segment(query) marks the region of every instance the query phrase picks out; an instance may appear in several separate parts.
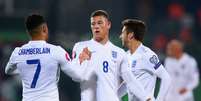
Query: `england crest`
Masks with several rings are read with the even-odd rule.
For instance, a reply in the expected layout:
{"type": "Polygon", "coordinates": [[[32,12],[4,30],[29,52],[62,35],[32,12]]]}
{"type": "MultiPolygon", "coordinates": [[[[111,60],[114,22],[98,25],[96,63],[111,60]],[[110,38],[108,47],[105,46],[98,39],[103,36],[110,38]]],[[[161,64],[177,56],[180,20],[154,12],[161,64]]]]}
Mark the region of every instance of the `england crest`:
{"type": "Polygon", "coordinates": [[[113,58],[117,58],[117,52],[116,51],[112,51],[112,56],[113,58]]]}
{"type": "Polygon", "coordinates": [[[134,68],[135,68],[137,62],[138,61],[134,60],[133,59],[131,67],[134,68]]]}

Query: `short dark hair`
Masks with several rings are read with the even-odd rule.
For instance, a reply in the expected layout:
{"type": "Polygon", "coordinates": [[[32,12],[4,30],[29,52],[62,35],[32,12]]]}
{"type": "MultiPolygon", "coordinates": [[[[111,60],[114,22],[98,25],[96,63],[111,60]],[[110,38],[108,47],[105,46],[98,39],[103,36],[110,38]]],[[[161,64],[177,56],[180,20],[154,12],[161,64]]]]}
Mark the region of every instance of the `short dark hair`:
{"type": "Polygon", "coordinates": [[[46,23],[46,22],[43,16],[38,14],[32,14],[28,16],[25,21],[25,25],[28,32],[32,33],[33,30],[39,26],[44,23],[46,23]]]}
{"type": "Polygon", "coordinates": [[[133,32],[134,34],[134,38],[137,40],[142,42],[144,37],[144,35],[146,31],[146,25],[143,21],[135,19],[127,19],[123,21],[122,20],[122,25],[125,26],[127,31],[129,32],[133,32]]]}
{"type": "Polygon", "coordinates": [[[110,20],[109,14],[104,10],[97,10],[91,13],[91,17],[99,16],[103,16],[109,20],[110,20]]]}

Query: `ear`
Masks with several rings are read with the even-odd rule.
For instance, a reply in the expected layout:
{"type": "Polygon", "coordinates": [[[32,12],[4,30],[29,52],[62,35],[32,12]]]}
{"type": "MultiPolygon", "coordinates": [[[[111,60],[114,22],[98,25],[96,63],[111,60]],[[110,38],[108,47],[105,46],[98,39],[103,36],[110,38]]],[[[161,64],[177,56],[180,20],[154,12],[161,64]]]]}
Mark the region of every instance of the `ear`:
{"type": "Polygon", "coordinates": [[[46,24],[43,24],[42,27],[42,32],[47,33],[48,33],[48,29],[46,24]]]}
{"type": "Polygon", "coordinates": [[[134,34],[135,33],[131,32],[129,33],[128,34],[128,39],[132,40],[134,38],[134,34]]]}
{"type": "Polygon", "coordinates": [[[108,29],[112,28],[111,27],[111,21],[108,21],[108,29]]]}

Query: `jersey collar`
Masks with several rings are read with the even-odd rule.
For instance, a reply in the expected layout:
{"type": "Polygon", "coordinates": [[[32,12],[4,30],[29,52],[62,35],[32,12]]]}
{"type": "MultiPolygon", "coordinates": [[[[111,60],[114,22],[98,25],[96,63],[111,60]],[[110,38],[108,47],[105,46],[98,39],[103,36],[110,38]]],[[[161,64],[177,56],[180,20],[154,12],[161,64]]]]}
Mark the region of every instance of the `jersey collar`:
{"type": "Polygon", "coordinates": [[[108,48],[110,47],[111,42],[108,40],[105,45],[103,45],[93,39],[90,40],[95,44],[95,45],[108,48]]]}
{"type": "Polygon", "coordinates": [[[35,41],[32,40],[28,42],[30,43],[28,44],[43,44],[47,42],[43,40],[36,40],[38,41],[34,40],[35,41]]]}
{"type": "Polygon", "coordinates": [[[131,54],[130,50],[128,50],[128,54],[131,55],[133,55],[137,53],[140,53],[141,49],[143,46],[143,44],[141,43],[133,54],[131,54]]]}

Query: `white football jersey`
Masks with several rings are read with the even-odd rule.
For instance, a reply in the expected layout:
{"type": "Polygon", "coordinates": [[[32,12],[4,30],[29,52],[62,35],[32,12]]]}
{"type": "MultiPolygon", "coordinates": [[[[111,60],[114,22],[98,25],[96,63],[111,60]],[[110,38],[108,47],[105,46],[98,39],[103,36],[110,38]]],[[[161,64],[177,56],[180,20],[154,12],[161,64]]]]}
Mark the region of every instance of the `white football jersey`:
{"type": "MultiPolygon", "coordinates": [[[[75,79],[75,81],[79,81],[80,82],[81,94],[81,101],[96,101],[96,77],[94,77],[96,76],[92,77],[86,81],[82,81],[82,80],[80,81],[75,79]]],[[[78,54],[79,55],[82,52],[83,48],[88,47],[88,49],[92,52],[96,51],[97,50],[95,45],[93,43],[95,42],[92,40],[88,41],[85,41],[76,43],[73,48],[72,56],[73,60],[77,61],[79,58],[78,54]]],[[[86,71],[85,73],[86,74],[82,76],[85,77],[83,76],[88,77],[85,75],[90,75],[90,71],[86,71]]],[[[92,67],[88,67],[86,68],[90,68],[92,67]]]]}
{"type": "Polygon", "coordinates": [[[165,60],[165,66],[168,72],[172,78],[174,82],[175,83],[172,83],[170,91],[169,90],[168,94],[166,98],[166,101],[171,101],[169,100],[177,99],[179,101],[192,101],[194,100],[193,95],[193,89],[194,89],[198,86],[199,80],[199,74],[197,66],[197,63],[195,59],[186,53],[185,52],[179,60],[178,60],[174,58],[168,57],[165,60]],[[189,91],[187,93],[183,94],[184,95],[179,94],[179,90],[183,88],[185,88],[189,91]]]}
{"type": "Polygon", "coordinates": [[[16,68],[22,80],[23,88],[23,101],[59,101],[59,97],[57,83],[59,79],[60,66],[63,71],[71,76],[75,75],[74,74],[74,72],[72,68],[71,67],[72,65],[68,54],[64,49],[59,46],[54,46],[56,45],[49,44],[44,41],[28,41],[30,42],[26,44],[21,47],[17,47],[13,52],[7,65],[5,71],[7,73],[11,73],[16,68]]]}
{"type": "MultiPolygon", "coordinates": [[[[120,75],[124,79],[130,71],[126,54],[123,49],[119,48],[108,41],[105,45],[103,45],[97,42],[92,39],[93,40],[82,42],[80,42],[75,45],[75,51],[77,50],[82,51],[83,48],[88,47],[91,52],[92,52],[92,56],[89,62],[89,69],[87,74],[86,72],[85,78],[88,78],[88,80],[93,80],[93,82],[96,82],[96,85],[92,85],[95,83],[88,85],[83,85],[88,81],[82,82],[81,83],[81,87],[82,93],[87,89],[82,89],[84,88],[93,88],[93,90],[91,89],[91,92],[96,92],[96,100],[93,100],[85,97],[94,97],[94,93],[91,95],[86,96],[82,96],[82,95],[86,95],[88,94],[82,94],[81,93],[81,98],[85,98],[90,100],[81,100],[84,101],[119,101],[119,98],[117,94],[117,91],[120,84],[120,75]],[[96,89],[94,89],[95,87],[93,86],[96,86],[96,89]],[[93,78],[95,79],[90,79],[93,78]]],[[[131,80],[129,77],[130,81],[136,82],[132,80],[135,78],[133,76],[131,73],[131,80]]],[[[144,98],[147,96],[143,96],[144,98]]]]}
{"type": "MultiPolygon", "coordinates": [[[[160,77],[160,74],[167,74],[166,70],[163,67],[163,66],[159,60],[157,55],[151,50],[147,47],[142,44],[141,44],[132,55],[129,50],[128,53],[127,51],[130,67],[133,73],[143,86],[145,90],[146,93],[152,97],[152,99],[156,99],[154,97],[154,93],[156,81],[157,76],[160,77]]],[[[129,93],[129,101],[141,101],[133,95],[134,94],[129,93]]],[[[164,94],[160,95],[160,93],[167,92],[167,91],[167,87],[166,89],[162,89],[165,90],[164,92],[161,88],[159,92],[159,97],[163,97],[164,99],[164,94]]],[[[169,84],[165,84],[165,86],[169,87],[169,84]]],[[[164,80],[161,81],[164,82],[164,80]]],[[[163,100],[158,100],[161,101],[163,100]]]]}

